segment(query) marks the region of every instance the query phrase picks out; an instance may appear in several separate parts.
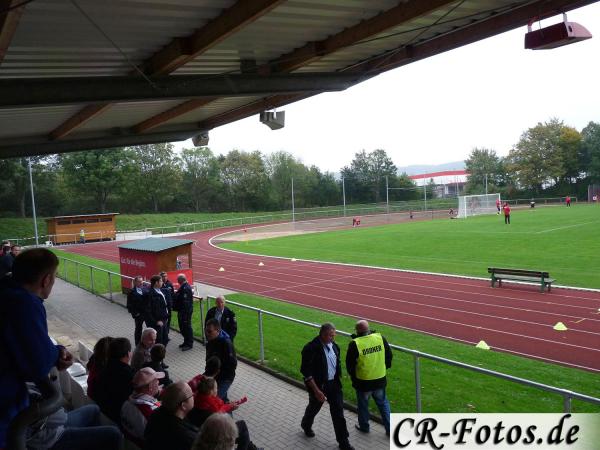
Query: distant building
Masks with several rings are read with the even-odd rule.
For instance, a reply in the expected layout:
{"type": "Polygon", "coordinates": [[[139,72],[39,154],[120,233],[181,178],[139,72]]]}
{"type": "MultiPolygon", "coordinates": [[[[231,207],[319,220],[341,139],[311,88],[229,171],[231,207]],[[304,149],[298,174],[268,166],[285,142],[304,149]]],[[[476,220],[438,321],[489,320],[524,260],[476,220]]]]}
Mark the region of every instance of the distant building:
{"type": "Polygon", "coordinates": [[[461,195],[464,191],[464,187],[467,181],[468,173],[464,170],[451,170],[447,171],[434,172],[414,175],[408,177],[418,186],[429,185],[432,181],[436,185],[435,192],[435,197],[443,197],[461,195]]]}

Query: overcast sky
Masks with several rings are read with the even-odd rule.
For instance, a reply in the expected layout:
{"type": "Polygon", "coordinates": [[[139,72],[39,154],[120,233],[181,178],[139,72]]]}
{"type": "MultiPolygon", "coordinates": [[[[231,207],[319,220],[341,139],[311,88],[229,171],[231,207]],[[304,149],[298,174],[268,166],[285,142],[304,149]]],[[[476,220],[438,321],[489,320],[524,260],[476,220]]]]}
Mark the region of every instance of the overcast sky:
{"type": "MultiPolygon", "coordinates": [[[[417,164],[437,164],[465,159],[474,147],[484,147],[496,150],[499,155],[505,156],[526,129],[556,116],[580,131],[590,121],[600,121],[600,3],[569,12],[568,19],[586,27],[595,38],[553,50],[532,51],[524,49],[524,27],[393,70],[341,92],[323,94],[282,108],[286,113],[286,123],[284,129],[272,131],[255,116],[211,130],[209,147],[217,154],[236,149],[269,153],[284,149],[300,158],[307,165],[315,164],[323,170],[336,172],[351,162],[356,151],[384,148],[397,166],[417,164]]],[[[545,26],[561,21],[561,15],[542,22],[545,26]]],[[[190,140],[184,146],[193,147],[190,140]]]]}

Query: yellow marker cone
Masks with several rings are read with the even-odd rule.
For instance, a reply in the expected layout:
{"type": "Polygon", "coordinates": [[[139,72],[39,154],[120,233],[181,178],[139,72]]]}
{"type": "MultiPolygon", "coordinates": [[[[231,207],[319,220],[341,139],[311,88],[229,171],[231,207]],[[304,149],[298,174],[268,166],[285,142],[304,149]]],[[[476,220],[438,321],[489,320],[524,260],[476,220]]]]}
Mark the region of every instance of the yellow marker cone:
{"type": "Polygon", "coordinates": [[[476,349],[477,348],[485,350],[490,350],[490,348],[487,343],[483,340],[482,340],[476,345],[476,349]]]}
{"type": "Polygon", "coordinates": [[[225,271],[224,267],[220,267],[219,270],[219,272],[224,272],[225,271]]]}
{"type": "Polygon", "coordinates": [[[259,262],[258,266],[262,266],[260,267],[264,266],[264,263],[263,262],[259,262]]]}
{"type": "MultiPolygon", "coordinates": [[[[293,262],[297,261],[296,258],[291,258],[292,263],[293,262]]],[[[599,310],[600,312],[600,309],[599,310]]]]}
{"type": "Polygon", "coordinates": [[[553,328],[557,331],[567,331],[568,329],[562,322],[558,322],[553,328]]]}

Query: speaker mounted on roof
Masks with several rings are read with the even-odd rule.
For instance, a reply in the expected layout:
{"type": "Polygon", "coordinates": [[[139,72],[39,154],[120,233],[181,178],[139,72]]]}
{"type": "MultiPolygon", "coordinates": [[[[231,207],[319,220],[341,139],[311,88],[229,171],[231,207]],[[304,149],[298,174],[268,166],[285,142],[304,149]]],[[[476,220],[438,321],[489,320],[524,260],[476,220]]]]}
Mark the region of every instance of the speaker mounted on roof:
{"type": "Polygon", "coordinates": [[[532,31],[532,24],[536,19],[532,19],[528,24],[528,31],[525,36],[525,49],[539,50],[546,49],[551,49],[574,43],[591,38],[591,34],[586,28],[579,24],[574,22],[568,22],[566,14],[563,14],[563,22],[532,31]]]}

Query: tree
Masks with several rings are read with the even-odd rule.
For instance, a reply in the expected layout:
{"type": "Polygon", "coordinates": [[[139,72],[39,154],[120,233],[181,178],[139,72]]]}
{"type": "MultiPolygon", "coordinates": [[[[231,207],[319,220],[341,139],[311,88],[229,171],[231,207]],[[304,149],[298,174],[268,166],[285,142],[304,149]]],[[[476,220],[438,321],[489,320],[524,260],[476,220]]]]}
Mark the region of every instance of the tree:
{"type": "Polygon", "coordinates": [[[131,172],[130,153],[122,148],[106,149],[92,150],[74,153],[68,153],[60,155],[60,164],[66,184],[73,190],[73,195],[93,198],[96,207],[101,213],[105,213],[108,199],[112,195],[117,193],[121,190],[126,179],[131,172]]]}
{"type": "Polygon", "coordinates": [[[208,147],[197,147],[190,149],[183,149],[181,154],[182,168],[182,179],[184,192],[189,197],[195,211],[198,212],[203,208],[209,208],[212,203],[212,200],[222,188],[222,184],[219,179],[219,164],[217,159],[208,147]]]}
{"type": "Polygon", "coordinates": [[[579,161],[581,172],[582,172],[589,177],[590,181],[595,183],[600,182],[600,123],[593,122],[589,122],[587,126],[581,131],[582,143],[580,153],[579,161]]]}
{"type": "Polygon", "coordinates": [[[503,174],[503,168],[500,159],[494,150],[483,148],[474,148],[471,152],[469,156],[465,161],[465,168],[469,175],[466,187],[466,192],[470,194],[478,194],[485,193],[485,187],[487,182],[488,192],[494,192],[501,183],[503,174]]]}
{"type": "Polygon", "coordinates": [[[367,154],[365,150],[356,153],[354,159],[351,163],[350,167],[344,167],[341,172],[345,180],[347,180],[346,186],[348,197],[354,201],[368,201],[373,199],[378,203],[385,194],[385,177],[392,177],[396,175],[397,169],[384,150],[378,149],[372,152],[367,154]]]}
{"type": "Polygon", "coordinates": [[[178,161],[173,152],[173,145],[169,143],[159,143],[157,144],[149,144],[130,147],[137,170],[136,175],[131,178],[133,185],[129,187],[142,198],[148,199],[151,203],[154,213],[159,212],[160,206],[172,201],[180,181],[180,176],[181,172],[178,168],[178,161]]]}
{"type": "Polygon", "coordinates": [[[557,119],[552,119],[544,124],[539,123],[534,127],[527,130],[521,137],[515,148],[509,152],[510,164],[509,169],[514,170],[521,187],[531,189],[538,193],[542,190],[545,185],[551,182],[556,183],[565,173],[563,154],[561,147],[561,136],[565,125],[557,119]]]}
{"type": "Polygon", "coordinates": [[[269,189],[269,182],[264,161],[260,152],[256,151],[250,153],[237,150],[232,150],[225,156],[220,156],[219,159],[221,177],[225,185],[228,194],[231,210],[244,211],[248,209],[263,209],[268,200],[269,189]]]}

